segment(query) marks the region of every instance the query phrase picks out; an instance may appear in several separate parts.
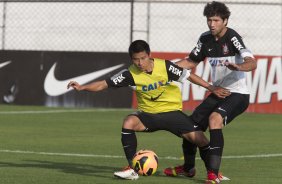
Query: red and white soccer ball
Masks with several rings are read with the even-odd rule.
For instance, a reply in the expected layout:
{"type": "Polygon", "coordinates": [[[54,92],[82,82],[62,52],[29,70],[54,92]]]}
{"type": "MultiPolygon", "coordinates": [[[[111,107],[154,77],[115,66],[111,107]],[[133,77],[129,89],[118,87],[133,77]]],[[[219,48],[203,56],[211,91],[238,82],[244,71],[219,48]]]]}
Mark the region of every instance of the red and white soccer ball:
{"type": "Polygon", "coordinates": [[[140,150],[134,155],[133,162],[133,168],[139,175],[148,176],[152,175],[157,171],[158,163],[158,157],[155,152],[154,152],[150,150],[140,150]]]}

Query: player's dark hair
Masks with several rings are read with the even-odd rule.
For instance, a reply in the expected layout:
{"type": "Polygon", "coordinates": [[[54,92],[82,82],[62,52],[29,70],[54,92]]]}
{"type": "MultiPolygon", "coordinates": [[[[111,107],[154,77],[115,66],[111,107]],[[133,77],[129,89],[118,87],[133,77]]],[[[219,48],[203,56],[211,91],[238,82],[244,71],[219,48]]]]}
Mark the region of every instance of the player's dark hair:
{"type": "Polygon", "coordinates": [[[142,40],[136,40],[132,42],[129,47],[128,51],[131,58],[132,58],[133,54],[136,53],[142,52],[145,51],[149,56],[150,52],[150,47],[148,43],[146,41],[142,40]]]}
{"type": "Polygon", "coordinates": [[[203,15],[207,17],[207,18],[209,17],[218,16],[222,18],[223,20],[228,19],[231,13],[229,10],[229,9],[224,3],[215,1],[210,2],[212,3],[207,3],[204,9],[203,15]]]}

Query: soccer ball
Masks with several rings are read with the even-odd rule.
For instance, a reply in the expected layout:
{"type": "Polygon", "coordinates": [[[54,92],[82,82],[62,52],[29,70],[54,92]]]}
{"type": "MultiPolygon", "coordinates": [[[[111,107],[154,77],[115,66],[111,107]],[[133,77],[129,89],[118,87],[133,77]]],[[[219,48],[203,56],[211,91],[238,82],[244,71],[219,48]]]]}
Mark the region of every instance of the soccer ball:
{"type": "Polygon", "coordinates": [[[148,176],[152,175],[156,172],[158,165],[158,157],[153,151],[149,150],[140,150],[135,154],[132,162],[133,164],[133,168],[139,175],[148,176]]]}

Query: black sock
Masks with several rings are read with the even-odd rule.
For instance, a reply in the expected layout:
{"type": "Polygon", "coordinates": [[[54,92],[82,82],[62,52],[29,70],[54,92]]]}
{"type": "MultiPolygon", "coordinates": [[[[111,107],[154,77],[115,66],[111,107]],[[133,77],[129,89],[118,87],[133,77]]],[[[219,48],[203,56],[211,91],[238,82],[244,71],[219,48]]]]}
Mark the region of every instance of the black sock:
{"type": "Polygon", "coordinates": [[[184,157],[184,169],[185,171],[189,171],[191,169],[195,167],[195,158],[197,150],[197,146],[194,144],[183,138],[183,142],[182,146],[184,157]]]}
{"type": "Polygon", "coordinates": [[[208,155],[210,150],[210,144],[207,145],[202,147],[199,147],[200,156],[201,158],[204,162],[205,166],[207,170],[210,170],[209,165],[208,159],[209,159],[208,155]]]}
{"type": "Polygon", "coordinates": [[[209,167],[211,171],[218,175],[219,170],[221,162],[221,159],[223,151],[224,143],[224,139],[222,131],[222,129],[213,129],[211,130],[210,131],[210,144],[209,161],[209,167]]]}
{"type": "Polygon", "coordinates": [[[122,128],[121,136],[121,140],[125,154],[127,160],[129,165],[132,166],[132,161],[133,157],[136,152],[137,146],[137,139],[134,130],[126,129],[122,128]]]}

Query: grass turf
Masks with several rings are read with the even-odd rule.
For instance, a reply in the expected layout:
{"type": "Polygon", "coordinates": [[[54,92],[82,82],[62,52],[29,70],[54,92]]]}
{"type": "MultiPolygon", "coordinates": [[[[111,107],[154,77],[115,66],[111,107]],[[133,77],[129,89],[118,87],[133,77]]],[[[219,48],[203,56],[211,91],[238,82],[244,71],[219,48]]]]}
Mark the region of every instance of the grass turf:
{"type": "MultiPolygon", "coordinates": [[[[135,182],[136,184],[151,183],[172,183],[176,184],[189,183],[204,183],[206,175],[202,161],[197,158],[197,176],[192,179],[177,177],[172,178],[164,176],[162,171],[165,167],[177,165],[182,163],[181,139],[167,132],[163,131],[152,133],[137,133],[138,141],[138,149],[152,149],[160,156],[158,172],[154,176],[142,177],[136,181],[124,181],[113,177],[113,172],[122,168],[126,163],[120,141],[120,131],[123,118],[134,110],[114,109],[77,109],[53,108],[30,106],[12,106],[0,105],[0,183],[11,184],[49,184],[53,183],[68,184],[91,184],[135,182]]],[[[276,183],[282,183],[281,167],[282,159],[281,137],[282,127],[282,115],[250,114],[245,113],[236,119],[224,129],[225,145],[221,171],[232,180],[223,182],[227,184],[276,183]]]]}

